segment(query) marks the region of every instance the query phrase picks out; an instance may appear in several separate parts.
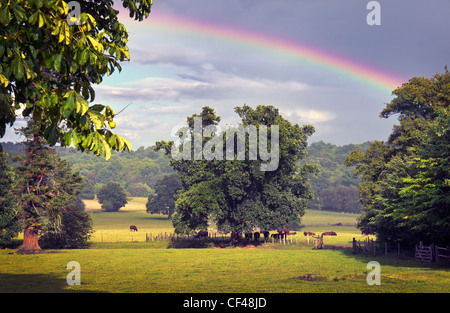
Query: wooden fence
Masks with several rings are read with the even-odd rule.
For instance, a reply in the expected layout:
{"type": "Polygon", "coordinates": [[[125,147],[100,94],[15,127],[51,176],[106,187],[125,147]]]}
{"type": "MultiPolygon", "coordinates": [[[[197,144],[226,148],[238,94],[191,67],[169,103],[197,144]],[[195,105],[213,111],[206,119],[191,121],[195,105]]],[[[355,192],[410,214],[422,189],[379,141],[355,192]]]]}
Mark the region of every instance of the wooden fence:
{"type": "Polygon", "coordinates": [[[450,247],[440,247],[436,245],[435,248],[435,257],[436,261],[439,261],[439,259],[447,259],[447,261],[450,261],[450,247]]]}
{"type": "Polygon", "coordinates": [[[433,260],[433,245],[428,246],[424,246],[422,242],[420,242],[419,245],[416,245],[415,250],[415,259],[418,261],[432,262],[433,260]]]}
{"type": "Polygon", "coordinates": [[[383,255],[388,256],[388,255],[400,257],[411,256],[411,248],[401,247],[400,243],[390,243],[377,241],[372,238],[365,238],[363,241],[353,238],[353,249],[352,253],[354,254],[383,255]]]}
{"type": "Polygon", "coordinates": [[[441,247],[433,244],[429,245],[425,245],[421,242],[413,248],[409,247],[401,247],[399,243],[394,243],[380,242],[367,238],[363,241],[353,238],[353,254],[379,255],[403,257],[414,257],[416,261],[426,262],[430,262],[442,260],[450,261],[450,247],[441,247]]]}

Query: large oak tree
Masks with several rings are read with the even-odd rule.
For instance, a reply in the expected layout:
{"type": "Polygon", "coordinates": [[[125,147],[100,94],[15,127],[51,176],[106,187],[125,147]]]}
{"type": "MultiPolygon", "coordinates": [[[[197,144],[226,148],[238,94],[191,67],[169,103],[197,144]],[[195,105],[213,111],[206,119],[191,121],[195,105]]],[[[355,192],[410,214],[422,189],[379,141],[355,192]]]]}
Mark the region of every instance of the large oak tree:
{"type": "Polygon", "coordinates": [[[259,106],[255,109],[245,105],[234,109],[241,119],[240,127],[256,126],[258,130],[258,138],[253,138],[248,134],[240,137],[235,127],[222,131],[216,127],[220,119],[212,108],[204,107],[201,113],[187,118],[188,130],[180,139],[180,143],[162,141],[157,143],[157,148],[164,149],[171,159],[171,164],[182,180],[183,187],[177,194],[173,224],[177,233],[188,233],[195,230],[204,230],[215,225],[219,231],[226,233],[231,232],[233,240],[238,240],[243,232],[250,232],[256,230],[270,230],[298,225],[306,207],[306,201],[312,197],[308,181],[309,174],[315,171],[315,167],[307,164],[299,169],[297,161],[306,155],[307,138],[315,131],[311,125],[304,126],[294,125],[284,118],[274,106],[259,106]],[[185,159],[174,158],[172,147],[184,153],[185,159]],[[195,133],[195,120],[200,116],[202,123],[200,133],[195,133]],[[244,138],[245,146],[242,145],[245,158],[239,155],[238,142],[244,138]],[[254,144],[259,147],[259,156],[252,155],[250,147],[254,144]],[[272,126],[278,126],[279,138],[272,137],[272,126]],[[272,167],[268,167],[275,157],[273,153],[277,153],[278,164],[272,167]],[[267,146],[262,150],[258,143],[267,138],[267,146]],[[264,151],[272,153],[270,161],[263,155],[264,151]],[[207,159],[207,153],[215,155],[214,159],[207,159]],[[262,129],[267,126],[267,133],[263,134],[262,129]],[[200,149],[196,149],[195,144],[200,142],[200,149]],[[184,149],[188,149],[191,153],[185,153],[184,149]],[[280,144],[277,148],[275,141],[280,144]],[[227,137],[227,144],[223,143],[227,137]]]}

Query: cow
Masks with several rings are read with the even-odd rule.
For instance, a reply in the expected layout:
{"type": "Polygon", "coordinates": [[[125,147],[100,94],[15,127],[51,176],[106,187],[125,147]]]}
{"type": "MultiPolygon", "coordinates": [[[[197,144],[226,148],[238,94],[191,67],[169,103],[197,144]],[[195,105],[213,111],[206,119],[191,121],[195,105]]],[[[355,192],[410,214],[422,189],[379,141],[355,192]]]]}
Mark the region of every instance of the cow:
{"type": "Polygon", "coordinates": [[[264,241],[267,243],[269,239],[270,234],[269,231],[264,231],[260,232],[263,233],[264,237],[264,241]]]}
{"type": "Polygon", "coordinates": [[[253,240],[252,239],[252,233],[245,233],[245,239],[249,241],[253,240]]]}
{"type": "Polygon", "coordinates": [[[259,242],[260,240],[260,232],[254,232],[253,236],[255,241],[259,242]]]}
{"type": "Polygon", "coordinates": [[[276,240],[278,240],[280,238],[280,234],[279,233],[277,234],[271,234],[270,236],[276,240]]]}
{"type": "Polygon", "coordinates": [[[316,234],[312,232],[304,232],[304,234],[303,232],[304,236],[315,236],[316,234]]]}
{"type": "Polygon", "coordinates": [[[137,227],[135,225],[131,225],[130,227],[130,231],[138,231],[137,227]]]}
{"type": "Polygon", "coordinates": [[[193,237],[196,238],[203,238],[208,237],[208,232],[206,231],[201,230],[193,237]]]}
{"type": "Polygon", "coordinates": [[[323,236],[338,236],[336,235],[338,234],[333,231],[329,232],[326,232],[322,233],[320,237],[323,238],[323,236]]]}

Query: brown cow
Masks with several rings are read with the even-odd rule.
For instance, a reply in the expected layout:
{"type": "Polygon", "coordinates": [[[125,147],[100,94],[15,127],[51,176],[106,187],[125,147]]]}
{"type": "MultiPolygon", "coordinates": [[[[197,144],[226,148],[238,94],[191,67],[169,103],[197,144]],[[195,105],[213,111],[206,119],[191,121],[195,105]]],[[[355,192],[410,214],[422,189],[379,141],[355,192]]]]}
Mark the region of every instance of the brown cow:
{"type": "Polygon", "coordinates": [[[323,238],[323,236],[338,236],[336,235],[338,234],[333,231],[329,232],[326,232],[322,233],[320,237],[323,238]]]}
{"type": "Polygon", "coordinates": [[[304,234],[303,232],[304,236],[315,236],[316,234],[312,232],[304,232],[304,234]]]}
{"type": "Polygon", "coordinates": [[[130,231],[138,231],[137,227],[135,225],[131,225],[130,227],[130,231]]]}

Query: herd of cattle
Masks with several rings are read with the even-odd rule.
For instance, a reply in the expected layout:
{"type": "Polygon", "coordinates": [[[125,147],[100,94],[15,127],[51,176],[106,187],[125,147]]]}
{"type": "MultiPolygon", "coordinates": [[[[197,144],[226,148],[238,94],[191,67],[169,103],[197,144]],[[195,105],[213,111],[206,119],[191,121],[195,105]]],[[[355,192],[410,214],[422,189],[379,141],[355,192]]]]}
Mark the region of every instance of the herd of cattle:
{"type": "MultiPolygon", "coordinates": [[[[252,239],[255,241],[260,241],[261,235],[262,233],[264,240],[264,242],[268,242],[271,237],[276,241],[280,241],[291,235],[296,235],[296,232],[290,232],[290,229],[277,229],[277,233],[270,234],[270,231],[262,231],[251,233],[245,233],[244,236],[247,241],[251,241],[252,239]]],[[[195,236],[195,238],[204,238],[208,237],[208,232],[201,230],[195,236]]],[[[333,231],[329,232],[325,232],[319,235],[321,239],[324,236],[337,236],[337,233],[333,231]]],[[[304,236],[316,236],[316,234],[311,232],[303,232],[304,236]]]]}
{"type": "MultiPolygon", "coordinates": [[[[260,240],[262,234],[265,242],[269,242],[269,237],[273,238],[276,241],[285,239],[287,236],[296,234],[296,232],[290,232],[290,229],[277,229],[277,233],[271,234],[267,231],[262,231],[251,233],[245,233],[245,239],[249,241],[253,238],[256,242],[260,240]]],[[[208,232],[201,230],[193,237],[198,238],[204,238],[208,237],[208,232]]],[[[329,232],[325,232],[317,236],[321,238],[324,236],[337,236],[337,232],[331,231],[329,232]]],[[[361,235],[376,235],[373,231],[366,229],[361,229],[361,235]]],[[[316,234],[312,232],[303,232],[304,236],[316,236],[316,234]]],[[[137,227],[134,225],[130,225],[130,231],[138,231],[137,227]]]]}

